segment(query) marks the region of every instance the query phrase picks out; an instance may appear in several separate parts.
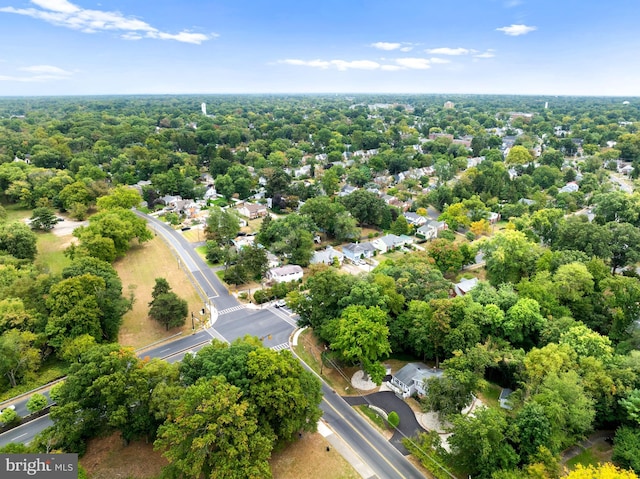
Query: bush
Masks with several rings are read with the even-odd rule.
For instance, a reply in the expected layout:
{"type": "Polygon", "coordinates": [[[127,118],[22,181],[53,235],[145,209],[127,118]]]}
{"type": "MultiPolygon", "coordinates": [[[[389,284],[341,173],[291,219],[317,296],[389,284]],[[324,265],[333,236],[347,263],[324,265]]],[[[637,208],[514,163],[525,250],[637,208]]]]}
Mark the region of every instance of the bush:
{"type": "Polygon", "coordinates": [[[2,411],[0,415],[0,423],[4,426],[10,426],[19,422],[21,417],[13,409],[7,408],[2,411]]]}
{"type": "Polygon", "coordinates": [[[40,411],[46,407],[48,402],[46,397],[39,393],[35,393],[30,398],[26,405],[27,410],[32,414],[36,412],[40,411]]]}
{"type": "Polygon", "coordinates": [[[399,416],[396,411],[391,411],[388,415],[387,421],[391,427],[396,428],[399,426],[400,420],[399,416]]]}
{"type": "Polygon", "coordinates": [[[253,297],[256,304],[262,304],[267,302],[271,299],[270,298],[269,290],[265,290],[259,289],[261,290],[258,290],[253,293],[253,297]]]}

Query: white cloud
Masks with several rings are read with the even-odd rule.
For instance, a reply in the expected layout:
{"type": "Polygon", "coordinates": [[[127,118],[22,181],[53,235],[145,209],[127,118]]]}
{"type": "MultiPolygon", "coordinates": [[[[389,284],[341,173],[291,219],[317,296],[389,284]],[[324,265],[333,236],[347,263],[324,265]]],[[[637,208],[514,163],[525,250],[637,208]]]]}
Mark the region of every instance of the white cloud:
{"type": "Polygon", "coordinates": [[[482,53],[474,55],[474,58],[484,59],[493,58],[495,57],[495,50],[491,49],[488,49],[488,50],[482,53]]]}
{"type": "Polygon", "coordinates": [[[538,29],[534,26],[529,26],[522,24],[513,24],[505,27],[496,28],[497,31],[503,32],[507,35],[512,36],[518,36],[527,34],[538,29]]]}
{"type": "Polygon", "coordinates": [[[401,48],[402,44],[401,43],[393,42],[377,42],[370,45],[373,47],[381,50],[390,51],[395,50],[401,48]]]}
{"type": "Polygon", "coordinates": [[[0,12],[23,15],[42,20],[55,25],[81,31],[87,33],[94,33],[100,31],[124,31],[120,38],[129,39],[138,39],[142,37],[165,40],[173,40],[186,43],[199,44],[218,35],[208,35],[184,31],[174,34],[163,32],[143,21],[132,17],[127,17],[117,11],[108,11],[85,9],[73,4],[66,0],[31,0],[38,8],[22,8],[6,7],[0,8],[0,12]]]}
{"type": "Polygon", "coordinates": [[[80,8],[76,6],[65,0],[32,0],[32,3],[36,4],[36,5],[48,10],[65,13],[72,13],[76,12],[80,10],[80,8]]]}
{"type": "Polygon", "coordinates": [[[403,52],[408,52],[412,50],[414,48],[411,46],[407,46],[400,48],[400,51],[403,52]]]}
{"type": "Polygon", "coordinates": [[[353,69],[372,70],[378,69],[382,66],[375,61],[365,60],[346,61],[340,60],[332,60],[331,64],[337,67],[337,69],[341,71],[345,71],[349,69],[353,69]]]}
{"type": "Polygon", "coordinates": [[[431,63],[436,64],[446,64],[452,62],[448,59],[445,59],[437,57],[432,57],[430,60],[431,63]]]}
{"type": "Polygon", "coordinates": [[[511,8],[516,7],[523,4],[525,2],[521,0],[508,0],[504,2],[504,6],[507,8],[511,8]]]}
{"type": "Polygon", "coordinates": [[[44,74],[55,75],[64,77],[72,75],[72,72],[67,71],[55,66],[47,65],[36,65],[32,66],[19,68],[20,71],[24,71],[32,73],[40,74],[44,74]]]}
{"type": "Polygon", "coordinates": [[[386,71],[394,71],[402,70],[406,69],[398,65],[383,64],[382,66],[381,64],[381,70],[386,71]]]}
{"type": "Polygon", "coordinates": [[[327,61],[318,59],[309,61],[297,59],[286,59],[278,62],[281,63],[298,66],[305,66],[322,69],[327,69],[332,67],[338,69],[336,70],[345,71],[350,69],[367,70],[372,70],[381,69],[382,65],[377,62],[368,60],[357,60],[353,61],[337,60],[333,60],[327,61]]]}
{"type": "Polygon", "coordinates": [[[430,61],[424,58],[399,58],[395,60],[398,65],[407,69],[427,69],[431,68],[430,61]]]}
{"type": "Polygon", "coordinates": [[[62,80],[70,78],[73,74],[73,73],[57,67],[49,65],[35,65],[33,66],[22,67],[17,70],[24,72],[31,74],[32,75],[0,75],[0,81],[25,82],[41,82],[53,80],[62,80]]]}
{"type": "Polygon", "coordinates": [[[448,55],[453,56],[466,55],[474,51],[469,49],[458,47],[459,48],[440,47],[442,48],[427,49],[426,52],[431,54],[440,55],[448,55]]]}

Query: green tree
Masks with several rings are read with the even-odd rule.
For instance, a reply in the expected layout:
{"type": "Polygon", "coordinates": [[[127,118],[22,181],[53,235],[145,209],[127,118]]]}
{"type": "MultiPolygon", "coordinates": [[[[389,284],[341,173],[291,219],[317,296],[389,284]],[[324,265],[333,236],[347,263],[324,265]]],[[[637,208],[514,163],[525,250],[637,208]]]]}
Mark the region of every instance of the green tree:
{"type": "Polygon", "coordinates": [[[37,239],[36,236],[30,228],[24,224],[15,222],[17,223],[6,223],[0,224],[0,255],[5,254],[11,255],[18,259],[34,260],[37,253],[36,243],[37,239]]]}
{"type": "Polygon", "coordinates": [[[640,229],[628,223],[620,223],[614,222],[606,225],[611,233],[611,255],[610,262],[613,273],[619,268],[634,264],[640,261],[640,229]]]}
{"type": "Polygon", "coordinates": [[[632,469],[635,473],[640,473],[640,430],[636,427],[622,426],[615,433],[612,459],[617,464],[625,468],[632,469]]]}
{"type": "Polygon", "coordinates": [[[267,253],[265,249],[257,245],[249,245],[251,246],[246,246],[241,249],[238,255],[237,266],[242,267],[248,276],[250,278],[259,281],[268,270],[268,264],[267,253]]]}
{"type": "Polygon", "coordinates": [[[451,378],[446,376],[440,377],[433,377],[426,380],[425,387],[426,393],[424,397],[419,400],[424,410],[438,412],[441,420],[459,414],[466,407],[470,404],[473,398],[472,391],[467,382],[462,382],[455,378],[451,378]]]}
{"type": "Polygon", "coordinates": [[[248,352],[246,365],[249,383],[246,395],[258,409],[259,423],[268,425],[268,430],[275,434],[276,442],[281,444],[292,441],[300,431],[314,432],[321,413],[319,407],[322,397],[320,383],[317,378],[305,370],[289,351],[276,352],[267,348],[261,347],[248,352]]]}
{"type": "Polygon", "coordinates": [[[540,447],[548,447],[551,435],[551,424],[542,406],[534,402],[528,402],[518,412],[515,420],[515,424],[518,432],[519,444],[519,452],[523,462],[528,463],[538,452],[540,447]]]}
{"type": "Polygon", "coordinates": [[[591,429],[595,415],[594,402],[585,392],[580,377],[574,369],[566,372],[556,373],[548,373],[541,385],[539,391],[532,399],[536,403],[542,406],[551,425],[551,433],[549,443],[549,449],[553,452],[557,452],[583,438],[591,429]]]}
{"type": "Polygon", "coordinates": [[[187,301],[179,297],[173,292],[169,292],[156,295],[150,304],[149,316],[153,319],[164,325],[167,331],[171,328],[178,327],[184,325],[188,314],[188,305],[187,301]]]}
{"type": "Polygon", "coordinates": [[[40,351],[35,347],[37,337],[34,333],[27,331],[20,331],[15,329],[11,329],[0,336],[0,374],[7,377],[11,386],[14,387],[24,379],[37,370],[41,361],[40,351]]]}
{"type": "Polygon", "coordinates": [[[107,195],[98,198],[97,203],[97,207],[101,210],[119,208],[130,209],[139,205],[142,199],[138,191],[133,188],[119,185],[107,195]]]}
{"type": "Polygon", "coordinates": [[[474,477],[489,478],[495,470],[513,468],[519,461],[518,455],[508,440],[508,424],[501,411],[494,408],[482,409],[476,411],[475,417],[469,416],[461,416],[454,418],[453,423],[452,435],[448,440],[451,447],[451,455],[456,464],[464,471],[474,477]]]}
{"type": "Polygon", "coordinates": [[[389,341],[389,330],[386,324],[387,314],[378,307],[366,308],[368,307],[354,305],[346,308],[342,313],[337,321],[334,340],[331,345],[332,349],[338,350],[347,361],[359,363],[363,370],[368,373],[376,384],[381,384],[385,371],[377,361],[391,352],[389,341]]]}
{"type": "Polygon", "coordinates": [[[341,202],[358,222],[360,225],[367,224],[365,225],[380,226],[383,224],[384,215],[388,208],[387,204],[377,195],[367,190],[359,189],[346,196],[339,198],[341,202]]]}
{"type": "Polygon", "coordinates": [[[511,230],[505,230],[495,234],[492,238],[484,239],[480,245],[480,249],[484,251],[487,271],[491,284],[496,285],[509,282],[516,283],[523,277],[531,275],[535,270],[535,263],[541,252],[539,247],[529,241],[523,233],[511,230]]]}
{"type": "Polygon", "coordinates": [[[514,145],[509,151],[505,159],[506,163],[518,165],[522,165],[530,163],[533,159],[530,152],[524,146],[518,145],[514,145]]]}
{"type": "Polygon", "coordinates": [[[45,231],[50,231],[54,227],[57,222],[57,218],[53,209],[46,207],[41,207],[33,210],[32,215],[30,219],[30,225],[32,229],[40,230],[45,231]]]}
{"type": "Polygon", "coordinates": [[[213,241],[220,246],[226,246],[235,238],[240,230],[240,221],[238,216],[232,208],[222,209],[214,205],[209,210],[209,215],[207,219],[207,223],[205,230],[207,240],[213,241]]]}
{"type": "Polygon", "coordinates": [[[410,228],[405,217],[401,214],[396,220],[391,223],[391,233],[399,236],[402,235],[406,235],[410,232],[410,228]]]}
{"type": "MultiPolygon", "coordinates": [[[[54,446],[83,453],[87,439],[119,429],[126,442],[136,438],[153,436],[160,422],[165,419],[153,406],[154,398],[162,398],[163,403],[167,402],[166,395],[160,393],[178,380],[176,367],[160,360],[142,361],[138,359],[132,349],[122,348],[118,345],[102,345],[89,350],[82,355],[80,360],[71,364],[67,378],[52,397],[58,404],[50,410],[53,423],[54,446]]],[[[174,390],[172,396],[174,400],[180,399],[174,390]]]]}
{"type": "Polygon", "coordinates": [[[49,296],[46,300],[46,305],[49,312],[49,317],[45,329],[50,345],[59,349],[65,341],[86,334],[92,335],[99,343],[104,339],[102,325],[104,313],[101,309],[97,299],[98,295],[104,294],[106,287],[105,282],[101,277],[88,273],[65,279],[51,287],[49,296]]]}
{"type": "Polygon", "coordinates": [[[118,207],[101,211],[91,217],[88,226],[76,228],[73,235],[78,237],[83,247],[96,238],[107,238],[111,240],[115,249],[116,257],[122,257],[129,250],[132,239],[137,239],[141,243],[152,239],[153,235],[146,225],[146,221],[142,218],[138,217],[133,211],[118,207]]]}
{"type": "Polygon", "coordinates": [[[10,408],[5,408],[0,415],[0,423],[4,426],[8,426],[19,423],[20,418],[17,412],[10,408]]]}
{"type": "Polygon", "coordinates": [[[256,408],[244,398],[240,389],[227,383],[222,376],[209,379],[202,379],[186,389],[167,420],[158,430],[158,439],[154,442],[155,449],[164,450],[163,454],[169,461],[168,474],[173,477],[198,477],[202,476],[211,478],[271,478],[271,473],[268,462],[272,448],[273,436],[259,428],[256,408]]]}
{"type": "Polygon", "coordinates": [[[37,393],[33,393],[27,402],[26,407],[28,411],[32,414],[40,411],[46,407],[48,403],[47,398],[43,394],[37,393]]]}
{"type": "Polygon", "coordinates": [[[387,420],[389,424],[392,428],[396,428],[399,426],[400,422],[400,418],[397,412],[393,411],[391,411],[388,415],[387,420]]]}
{"type": "Polygon", "coordinates": [[[91,274],[99,277],[103,279],[105,283],[105,290],[95,290],[95,295],[97,303],[102,313],[101,318],[101,326],[103,334],[106,340],[113,341],[117,338],[124,314],[129,310],[132,305],[132,299],[127,299],[122,296],[122,284],[117,272],[110,263],[93,257],[81,257],[76,259],[68,266],[63,269],[62,277],[66,279],[87,274],[91,274]]]}
{"type": "Polygon", "coordinates": [[[452,273],[460,270],[463,264],[464,256],[457,244],[441,238],[438,238],[428,243],[427,248],[428,255],[434,260],[437,267],[442,273],[452,273]]]}
{"type": "Polygon", "coordinates": [[[539,335],[546,322],[540,313],[540,306],[536,300],[528,298],[522,298],[506,312],[505,319],[502,325],[506,338],[516,347],[522,346],[531,348],[530,347],[537,344],[539,335]]]}

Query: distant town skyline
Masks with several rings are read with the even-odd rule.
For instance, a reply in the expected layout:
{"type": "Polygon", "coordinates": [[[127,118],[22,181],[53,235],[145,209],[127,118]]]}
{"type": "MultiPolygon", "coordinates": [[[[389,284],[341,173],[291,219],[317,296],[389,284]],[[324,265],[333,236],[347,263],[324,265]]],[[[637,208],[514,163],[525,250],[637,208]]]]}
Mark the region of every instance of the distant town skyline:
{"type": "Polygon", "coordinates": [[[299,1],[199,0],[170,1],[0,0],[0,96],[43,95],[277,93],[403,93],[640,96],[640,38],[636,33],[640,2],[624,0],[608,3],[592,0],[466,0],[436,3],[423,0],[347,0],[299,1]]]}

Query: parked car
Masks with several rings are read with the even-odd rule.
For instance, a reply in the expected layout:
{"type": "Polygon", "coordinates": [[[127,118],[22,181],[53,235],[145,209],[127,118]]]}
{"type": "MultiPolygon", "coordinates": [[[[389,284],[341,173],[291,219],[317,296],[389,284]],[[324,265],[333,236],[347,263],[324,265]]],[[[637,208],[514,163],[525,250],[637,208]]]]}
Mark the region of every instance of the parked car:
{"type": "Polygon", "coordinates": [[[286,304],[285,300],[281,299],[282,300],[275,301],[277,302],[273,305],[277,308],[285,307],[286,305],[286,304]]]}

